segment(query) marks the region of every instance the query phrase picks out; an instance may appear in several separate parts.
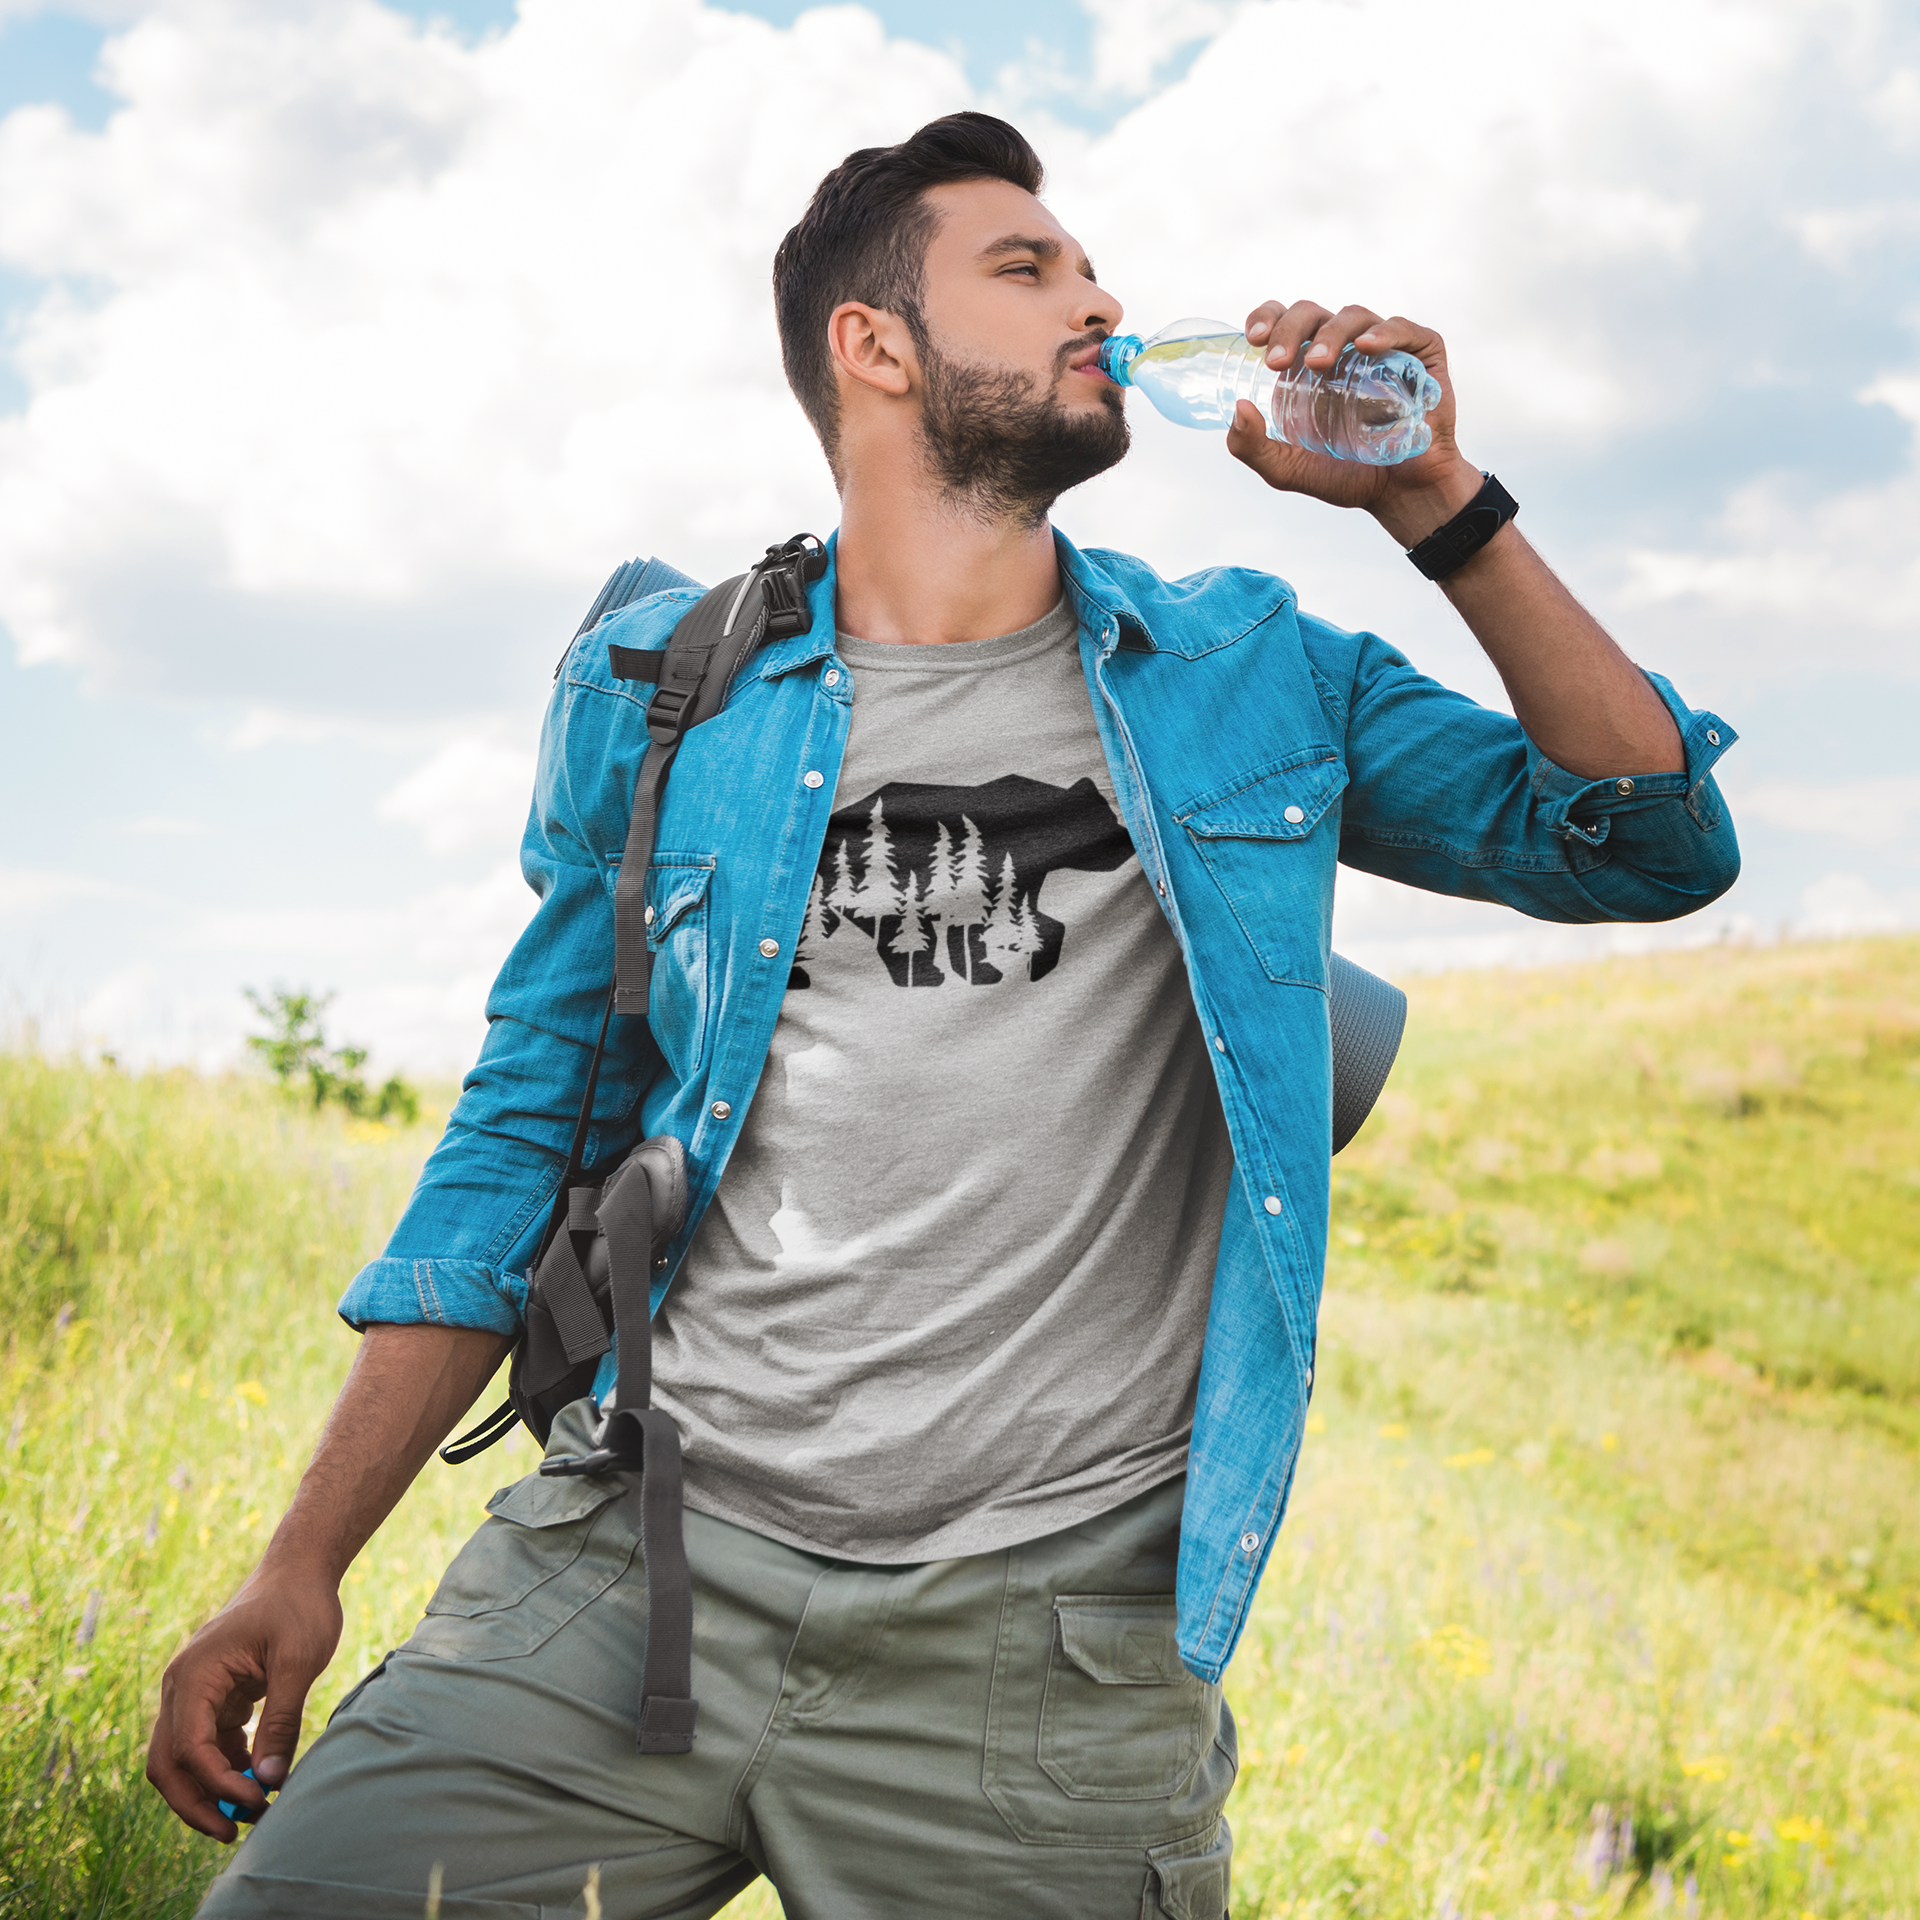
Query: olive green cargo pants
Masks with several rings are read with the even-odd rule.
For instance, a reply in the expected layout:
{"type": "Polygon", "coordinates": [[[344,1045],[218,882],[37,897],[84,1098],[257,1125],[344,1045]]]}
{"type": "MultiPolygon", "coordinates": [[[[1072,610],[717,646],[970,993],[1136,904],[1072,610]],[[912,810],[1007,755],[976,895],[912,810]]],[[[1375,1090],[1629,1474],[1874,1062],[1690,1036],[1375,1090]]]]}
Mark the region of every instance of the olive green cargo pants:
{"type": "MultiPolygon", "coordinates": [[[[709,1916],[764,1872],[792,1920],[1224,1920],[1231,1840],[1220,1812],[1236,1768],[1233,1726],[1219,1689],[1189,1676],[1175,1652],[1174,1576],[1183,1483],[1176,1479],[1091,1522],[1002,1552],[882,1568],[825,1559],[690,1511],[685,1526],[694,1587],[694,1691],[701,1705],[693,1753],[642,1757],[634,1744],[647,1608],[635,1502],[621,1480],[530,1478],[494,1496],[487,1521],[451,1566],[414,1636],[346,1700],[199,1911],[206,1920],[421,1920],[432,1869],[442,1867],[439,1920],[581,1916],[590,1867],[605,1920],[709,1916]]],[[[586,1438],[582,1406],[556,1424],[554,1450],[578,1451],[586,1438]]]]}

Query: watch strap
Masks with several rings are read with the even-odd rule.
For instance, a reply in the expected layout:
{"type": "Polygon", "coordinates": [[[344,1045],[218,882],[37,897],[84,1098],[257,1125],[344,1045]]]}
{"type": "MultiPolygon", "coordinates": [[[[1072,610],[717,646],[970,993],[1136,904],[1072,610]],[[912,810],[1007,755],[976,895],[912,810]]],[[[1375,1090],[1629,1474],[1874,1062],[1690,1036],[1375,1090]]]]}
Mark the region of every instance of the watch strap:
{"type": "Polygon", "coordinates": [[[1455,515],[1409,550],[1406,557],[1428,579],[1438,581],[1457,569],[1489,542],[1501,527],[1517,515],[1519,505],[1491,472],[1483,474],[1483,484],[1472,500],[1455,515]]]}

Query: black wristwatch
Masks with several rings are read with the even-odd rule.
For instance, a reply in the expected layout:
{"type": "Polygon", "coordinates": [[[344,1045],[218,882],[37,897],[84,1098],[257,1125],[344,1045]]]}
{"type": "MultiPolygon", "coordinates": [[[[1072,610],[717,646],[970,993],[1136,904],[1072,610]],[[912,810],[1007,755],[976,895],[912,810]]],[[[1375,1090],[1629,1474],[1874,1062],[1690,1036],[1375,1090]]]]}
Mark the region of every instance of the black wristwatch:
{"type": "Polygon", "coordinates": [[[1438,581],[1457,569],[1489,542],[1501,527],[1517,515],[1518,504],[1492,473],[1483,473],[1483,486],[1465,507],[1409,550],[1406,556],[1427,579],[1438,581]]]}

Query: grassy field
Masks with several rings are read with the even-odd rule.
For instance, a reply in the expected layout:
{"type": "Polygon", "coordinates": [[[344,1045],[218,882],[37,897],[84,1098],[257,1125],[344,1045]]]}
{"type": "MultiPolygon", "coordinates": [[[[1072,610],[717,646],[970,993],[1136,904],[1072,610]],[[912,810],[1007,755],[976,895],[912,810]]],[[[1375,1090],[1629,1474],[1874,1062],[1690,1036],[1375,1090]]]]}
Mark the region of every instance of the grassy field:
{"type": "MultiPolygon", "coordinates": [[[[1227,1689],[1241,1728],[1235,1920],[1777,1916],[1785,1920],[1916,1920],[1920,1894],[1920,941],[1651,958],[1528,975],[1460,975],[1416,985],[1408,1050],[1381,1113],[1340,1163],[1318,1392],[1292,1513],[1227,1689]]],[[[331,1305],[345,1274],[380,1240],[432,1135],[291,1110],[266,1086],[65,1067],[0,1058],[0,1288],[11,1333],[0,1376],[0,1915],[183,1916],[226,1855],[170,1825],[140,1779],[140,1751],[159,1667],[258,1552],[351,1352],[331,1305]]],[[[487,1493],[530,1461],[524,1444],[457,1473],[434,1467],[349,1576],[344,1644],[313,1702],[314,1719],[402,1636],[487,1493]]],[[[764,1887],[736,1902],[729,1920],[779,1913],[764,1887]]]]}

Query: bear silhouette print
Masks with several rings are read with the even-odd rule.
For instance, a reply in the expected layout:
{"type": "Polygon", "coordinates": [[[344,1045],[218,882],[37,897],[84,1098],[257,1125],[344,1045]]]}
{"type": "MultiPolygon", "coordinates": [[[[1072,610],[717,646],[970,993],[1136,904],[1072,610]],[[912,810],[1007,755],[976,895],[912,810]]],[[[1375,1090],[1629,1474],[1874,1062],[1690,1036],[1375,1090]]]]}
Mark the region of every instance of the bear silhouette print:
{"type": "Polygon", "coordinates": [[[832,814],[814,881],[789,987],[808,987],[825,945],[844,939],[870,942],[897,987],[994,986],[1022,971],[1030,982],[1042,980],[1060,964],[1067,928],[1040,908],[1040,892],[1049,873],[1062,868],[1111,872],[1133,856],[1133,843],[1090,778],[1064,788],[1013,774],[973,787],[893,782],[832,814]]]}

